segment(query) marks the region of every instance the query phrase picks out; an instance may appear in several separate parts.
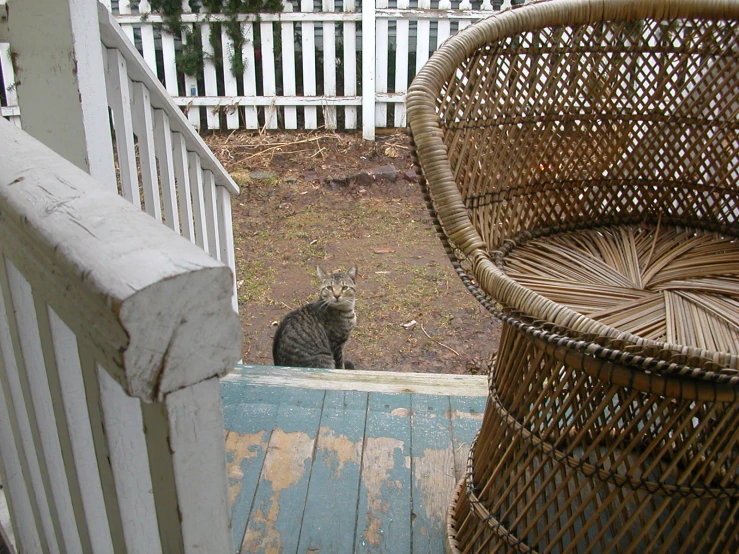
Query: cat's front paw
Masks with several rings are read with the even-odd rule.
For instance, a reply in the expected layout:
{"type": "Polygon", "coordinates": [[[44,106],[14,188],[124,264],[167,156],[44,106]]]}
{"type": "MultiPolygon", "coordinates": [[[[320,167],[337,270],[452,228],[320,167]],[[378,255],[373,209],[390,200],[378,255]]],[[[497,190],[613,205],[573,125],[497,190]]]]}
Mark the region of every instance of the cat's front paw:
{"type": "Polygon", "coordinates": [[[355,369],[355,364],[349,361],[344,361],[344,369],[352,370],[355,369]]]}

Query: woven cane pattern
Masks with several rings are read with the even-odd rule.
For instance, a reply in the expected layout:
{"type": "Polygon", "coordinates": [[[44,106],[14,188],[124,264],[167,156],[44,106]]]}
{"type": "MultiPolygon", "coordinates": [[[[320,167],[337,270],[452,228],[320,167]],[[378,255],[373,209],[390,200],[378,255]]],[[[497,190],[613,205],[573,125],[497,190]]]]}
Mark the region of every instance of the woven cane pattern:
{"type": "Polygon", "coordinates": [[[450,553],[531,552],[734,552],[739,548],[739,5],[733,0],[553,0],[536,2],[471,25],[443,45],[416,78],[407,96],[408,115],[427,204],[450,260],[469,291],[504,323],[499,352],[490,379],[490,397],[480,433],[470,453],[467,476],[448,512],[450,553]]]}

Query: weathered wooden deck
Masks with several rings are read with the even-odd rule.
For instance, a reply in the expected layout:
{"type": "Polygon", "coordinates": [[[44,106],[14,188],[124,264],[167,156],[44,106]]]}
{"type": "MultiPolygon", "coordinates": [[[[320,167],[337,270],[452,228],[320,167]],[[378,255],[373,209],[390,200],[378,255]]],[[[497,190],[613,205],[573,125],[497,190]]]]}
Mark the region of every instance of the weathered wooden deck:
{"type": "Polygon", "coordinates": [[[238,553],[384,553],[395,554],[444,552],[446,508],[456,480],[463,475],[469,446],[480,425],[487,392],[485,378],[435,375],[353,371],[307,370],[240,366],[222,381],[233,533],[238,553]]]}

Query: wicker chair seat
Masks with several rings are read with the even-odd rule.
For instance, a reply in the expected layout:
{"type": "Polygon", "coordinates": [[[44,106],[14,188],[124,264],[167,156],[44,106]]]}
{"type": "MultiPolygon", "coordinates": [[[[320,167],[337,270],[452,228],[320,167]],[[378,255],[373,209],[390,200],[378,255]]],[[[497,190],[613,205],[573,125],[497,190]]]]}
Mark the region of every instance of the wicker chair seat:
{"type": "Polygon", "coordinates": [[[467,474],[449,509],[449,552],[690,552],[739,550],[739,170],[739,3],[733,0],[547,0],[506,11],[469,26],[443,44],[414,80],[407,96],[407,111],[427,203],[451,262],[470,292],[503,322],[500,346],[490,377],[490,395],[479,437],[470,453],[467,474]]]}

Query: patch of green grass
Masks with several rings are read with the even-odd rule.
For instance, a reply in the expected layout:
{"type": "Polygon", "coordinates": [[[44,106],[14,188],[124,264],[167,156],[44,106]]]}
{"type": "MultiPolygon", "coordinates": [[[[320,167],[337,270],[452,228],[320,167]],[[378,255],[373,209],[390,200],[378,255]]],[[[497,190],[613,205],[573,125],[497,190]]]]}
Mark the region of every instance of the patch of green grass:
{"type": "Polygon", "coordinates": [[[273,282],[277,271],[274,268],[266,266],[264,261],[260,260],[247,260],[239,266],[237,279],[238,291],[238,298],[240,303],[257,302],[263,303],[267,302],[271,293],[271,288],[269,283],[273,282]]]}

